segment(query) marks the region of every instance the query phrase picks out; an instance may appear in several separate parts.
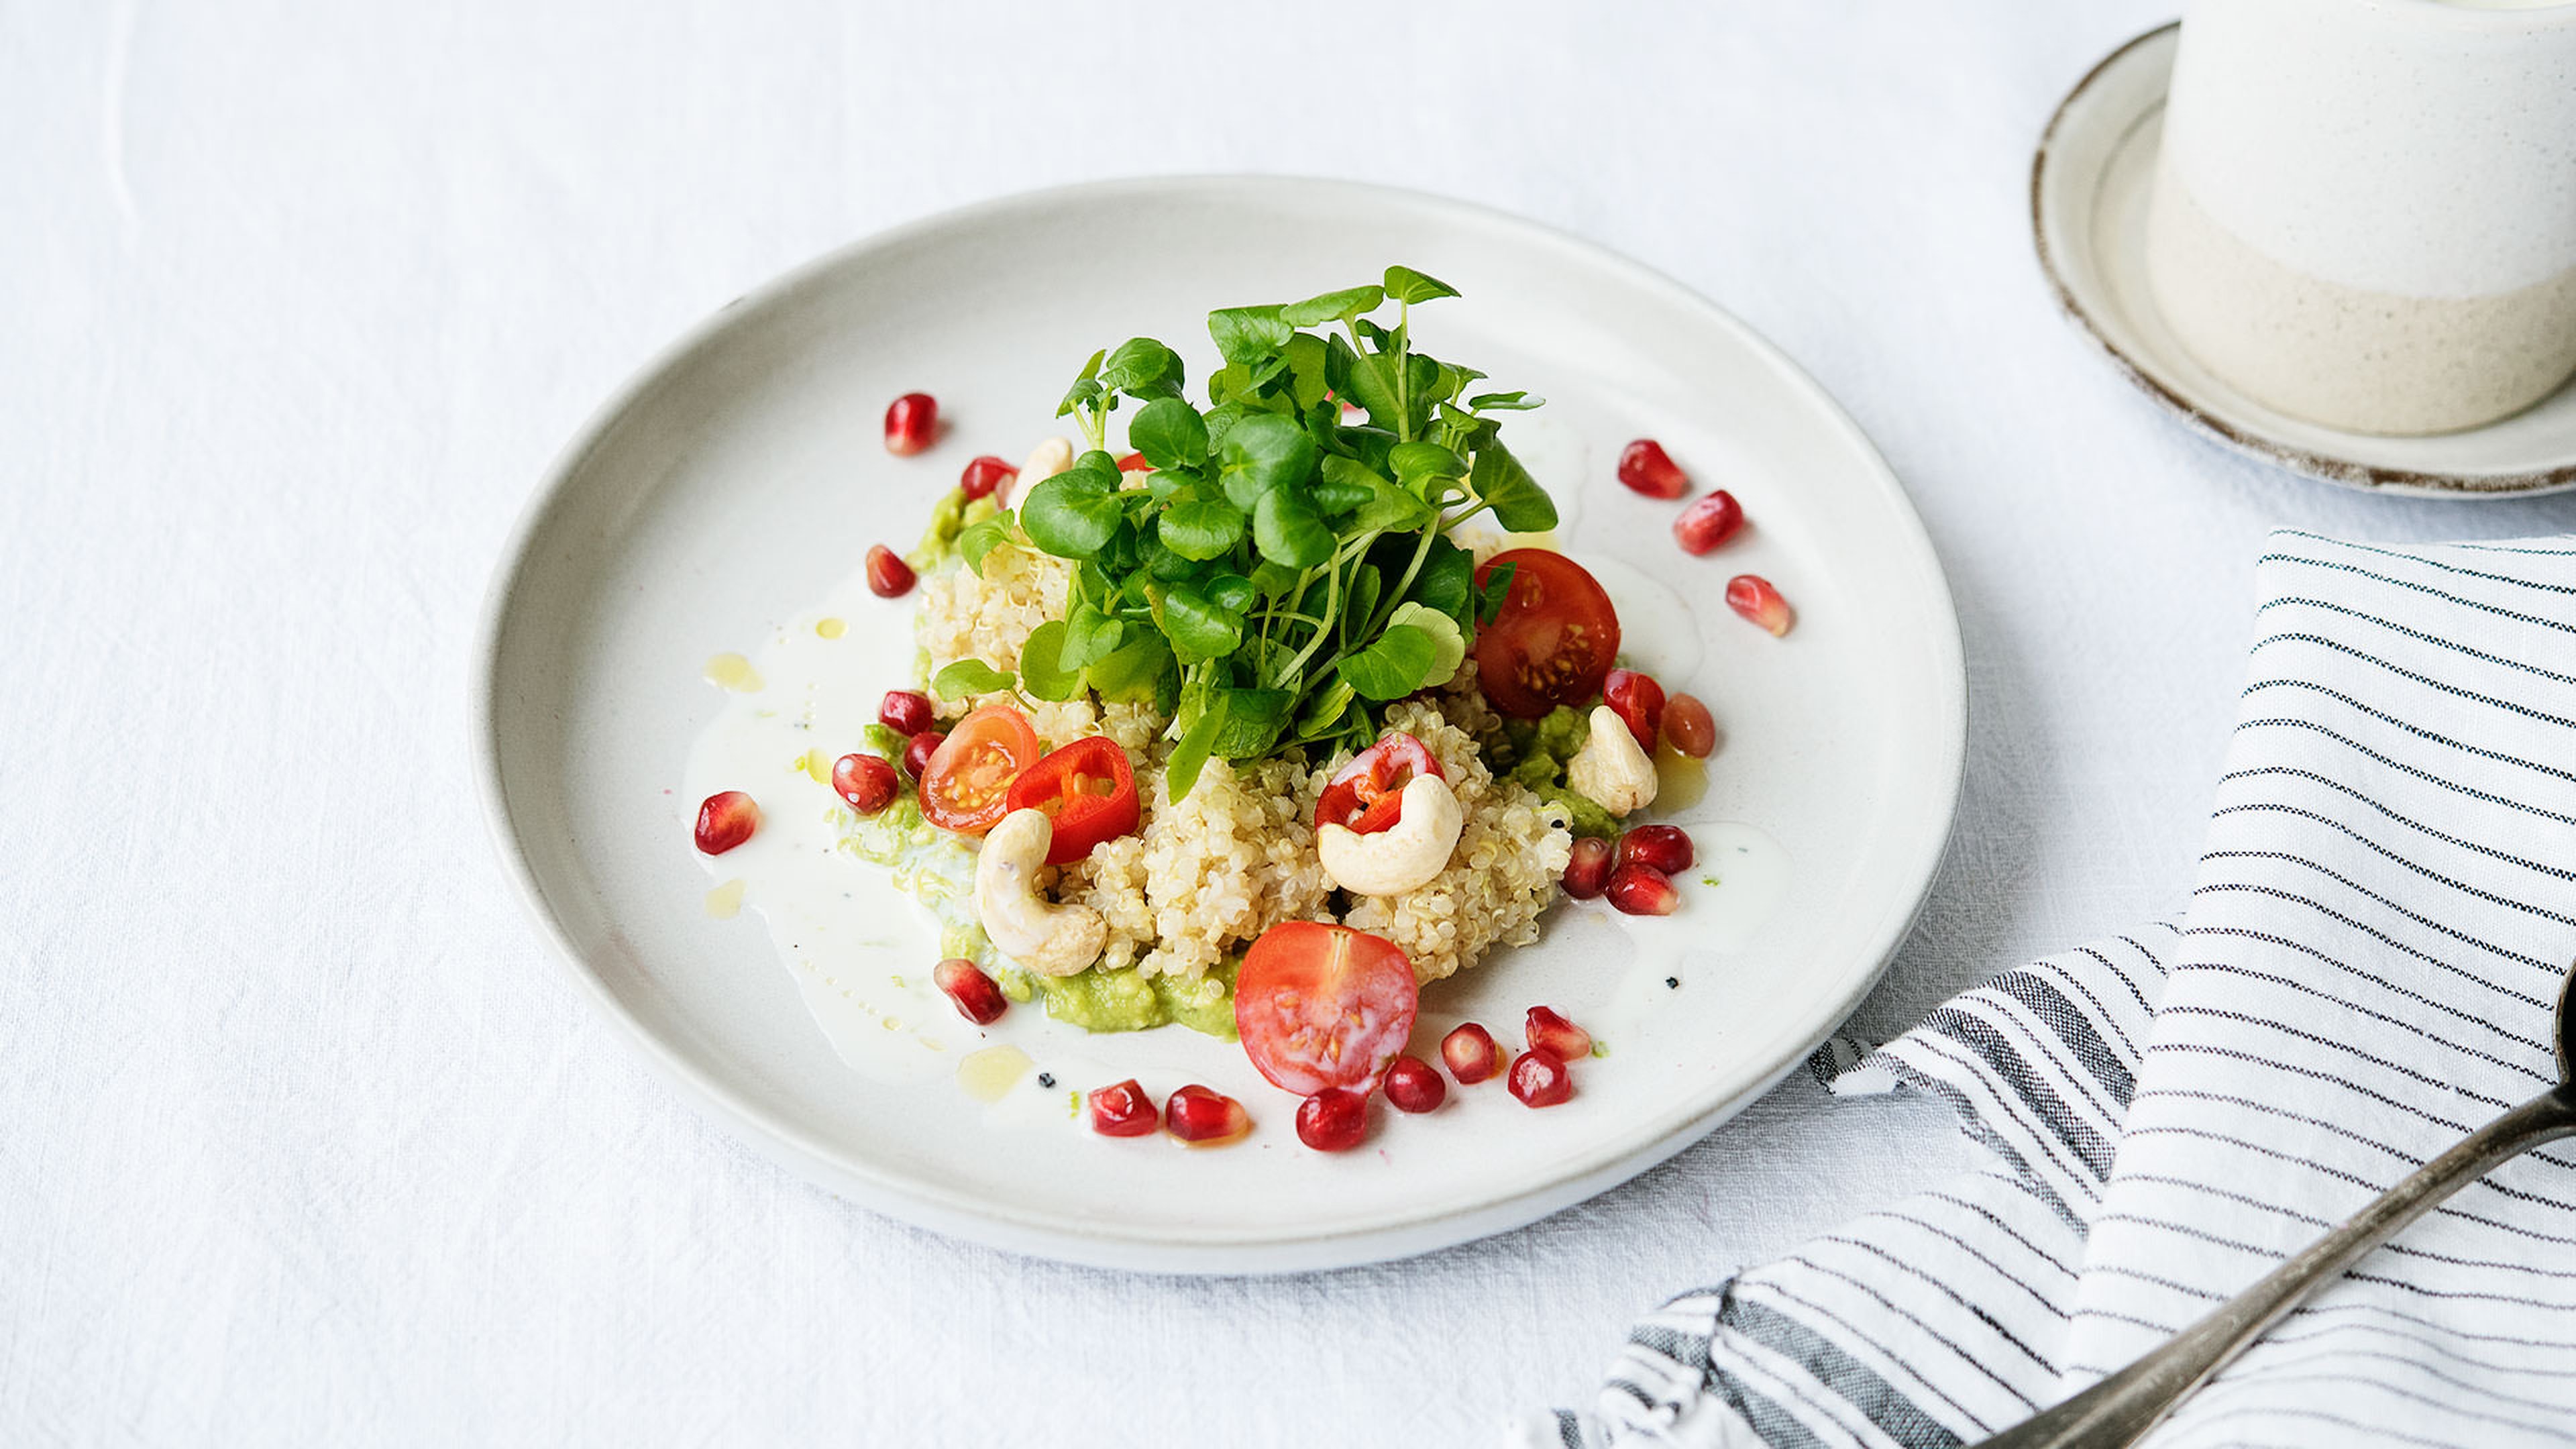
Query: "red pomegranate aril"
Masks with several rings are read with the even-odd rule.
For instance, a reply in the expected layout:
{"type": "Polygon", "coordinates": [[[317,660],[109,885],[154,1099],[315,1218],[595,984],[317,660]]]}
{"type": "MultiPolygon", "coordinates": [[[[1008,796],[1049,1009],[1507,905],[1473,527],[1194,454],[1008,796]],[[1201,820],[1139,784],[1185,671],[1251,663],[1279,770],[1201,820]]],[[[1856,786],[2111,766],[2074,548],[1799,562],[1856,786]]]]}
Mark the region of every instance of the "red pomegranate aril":
{"type": "Polygon", "coordinates": [[[1596,899],[1605,890],[1613,865],[1613,847],[1608,840],[1589,836],[1577,838],[1573,843],[1569,860],[1560,882],[1568,896],[1580,900],[1596,899]]]}
{"type": "Polygon", "coordinates": [[[916,455],[930,447],[936,436],[938,407],[935,399],[930,394],[915,392],[900,396],[888,407],[884,422],[885,444],[889,452],[902,456],[916,455]]]}
{"type": "Polygon", "coordinates": [[[1614,908],[1625,914],[1662,916],[1672,914],[1679,906],[1679,893],[1665,873],[1641,862],[1631,861],[1614,867],[1604,893],[1614,908]]]}
{"type": "Polygon", "coordinates": [[[1154,466],[1139,452],[1132,452],[1117,458],[1116,463],[1117,468],[1121,473],[1155,471],[1154,466]]]}
{"type": "Polygon", "coordinates": [[[1588,1056],[1592,1052],[1593,1040],[1586,1031],[1548,1006],[1535,1006],[1528,1011],[1525,1022],[1525,1039],[1532,1052],[1545,1052],[1564,1062],[1588,1056]]]}
{"type": "Polygon", "coordinates": [[[1442,1039],[1441,1052],[1444,1061],[1452,1075],[1464,1086],[1479,1083],[1494,1075],[1499,1065],[1499,1053],[1491,1034],[1480,1024],[1469,1022],[1455,1028],[1442,1039]]]}
{"type": "Polygon", "coordinates": [[[708,797],[701,805],[693,830],[697,850],[709,855],[721,855],[741,845],[754,834],[760,819],[759,809],[750,795],[737,790],[729,790],[708,797]]]}
{"type": "Polygon", "coordinates": [[[1666,705],[1664,690],[1652,677],[1636,671],[1614,668],[1605,676],[1604,701],[1625,722],[1642,749],[1650,756],[1654,751],[1666,705]]]}
{"type": "Polygon", "coordinates": [[[1689,834],[1673,825],[1654,824],[1634,827],[1621,836],[1616,853],[1616,863],[1623,865],[1633,861],[1649,866],[1669,877],[1688,870],[1695,862],[1695,849],[1689,834]]]}
{"type": "Polygon", "coordinates": [[[1743,526],[1744,514],[1738,500],[1721,488],[1691,504],[1674,520],[1673,531],[1676,540],[1685,551],[1694,555],[1706,554],[1731,539],[1743,526]]]}
{"type": "Polygon", "coordinates": [[[907,690],[891,690],[882,697],[878,718],[881,723],[900,733],[910,736],[934,727],[935,717],[932,701],[923,693],[907,690]]]}
{"type": "Polygon", "coordinates": [[[904,770],[918,782],[923,776],[930,758],[946,740],[946,733],[935,730],[923,730],[913,735],[905,748],[903,759],[904,770]]]}
{"type": "Polygon", "coordinates": [[[1314,1150],[1325,1152],[1344,1152],[1360,1144],[1367,1132],[1366,1095],[1344,1088],[1327,1088],[1301,1101],[1294,1118],[1299,1140],[1314,1150]]]}
{"type": "Polygon", "coordinates": [[[1666,705],[1663,722],[1664,737],[1682,754],[1693,759],[1706,759],[1716,745],[1716,725],[1707,705],[1689,693],[1674,694],[1666,705]]]}
{"type": "Polygon", "coordinates": [[[1616,473],[1621,483],[1640,494],[1661,499],[1679,499],[1690,490],[1690,481],[1657,441],[1639,438],[1628,444],[1619,457],[1616,473]]]}
{"type": "Polygon", "coordinates": [[[899,597],[909,592],[916,582],[916,572],[887,546],[879,544],[870,547],[866,555],[866,571],[869,588],[876,595],[887,598],[899,597]]]}
{"type": "Polygon", "coordinates": [[[1191,1147],[1224,1146],[1241,1139],[1251,1130],[1251,1120],[1239,1101],[1194,1083],[1176,1090],[1164,1105],[1164,1130],[1191,1147]]]}
{"type": "Polygon", "coordinates": [[[1730,579],[1726,592],[1727,603],[1738,614],[1772,633],[1776,637],[1785,636],[1792,626],[1793,616],[1790,606],[1771,583],[1757,575],[1746,574],[1730,579]]]}
{"type": "Polygon", "coordinates": [[[997,983],[971,961],[963,958],[951,958],[941,962],[934,968],[934,982],[966,1019],[980,1026],[988,1024],[1002,1016],[1008,1004],[997,983]]]}
{"type": "Polygon", "coordinates": [[[1391,1062],[1384,1079],[1385,1096],[1397,1110],[1416,1114],[1432,1111],[1441,1105],[1446,1095],[1446,1082],[1437,1070],[1421,1059],[1403,1054],[1391,1062]]]}
{"type": "Polygon", "coordinates": [[[971,501],[992,495],[1017,477],[1018,468],[1001,458],[991,455],[981,455],[969,461],[961,473],[960,488],[967,500],[971,501]]]}
{"type": "Polygon", "coordinates": [[[853,808],[863,815],[873,815],[890,805],[900,789],[900,781],[893,765],[873,754],[852,753],[835,762],[832,772],[833,789],[853,808]]]}
{"type": "Polygon", "coordinates": [[[1110,1086],[1095,1089],[1087,1094],[1091,1126],[1094,1133],[1116,1137],[1136,1137],[1152,1133],[1159,1124],[1156,1106],[1133,1078],[1110,1086]]]}
{"type": "Polygon", "coordinates": [[[1542,1048],[1534,1047],[1515,1060],[1508,1074],[1507,1087],[1511,1094],[1526,1106],[1538,1108],[1561,1104],[1572,1096],[1571,1074],[1564,1059],[1542,1048]]]}

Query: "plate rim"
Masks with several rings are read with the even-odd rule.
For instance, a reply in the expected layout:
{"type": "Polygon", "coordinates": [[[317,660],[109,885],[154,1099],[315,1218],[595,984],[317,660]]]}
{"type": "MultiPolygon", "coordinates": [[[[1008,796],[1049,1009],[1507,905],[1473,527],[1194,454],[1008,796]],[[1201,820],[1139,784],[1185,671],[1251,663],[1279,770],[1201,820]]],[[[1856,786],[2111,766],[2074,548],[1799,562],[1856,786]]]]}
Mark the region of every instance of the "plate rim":
{"type": "Polygon", "coordinates": [[[1431,1251],[1523,1226],[1629,1180],[1696,1142],[1786,1078],[1875,989],[1924,908],[1948,850],[1964,785],[1969,704],[1963,640],[1953,590],[1920,514],[1883,454],[1847,410],[1780,348],[1698,290],[1655,268],[1567,230],[1483,204],[1407,187],[1319,176],[1203,173],[1109,178],[1007,193],[922,216],[854,238],[780,272],[701,317],[626,373],[548,461],[508,532],[480,603],[469,673],[469,748],[485,830],[521,905],[555,960],[639,1060],[706,1120],[797,1176],[873,1211],[948,1236],[1060,1261],[1168,1273],[1272,1273],[1352,1266],[1431,1251]],[[1587,263],[1667,296],[1760,357],[1865,459],[1938,616],[1927,621],[1941,748],[1934,839],[1871,948],[1876,958],[1847,992],[1799,1017],[1802,1043],[1750,1087],[1656,1124],[1618,1153],[1581,1158],[1510,1193],[1358,1227],[1186,1240],[1052,1223],[923,1192],[917,1184],[832,1152],[794,1123],[752,1110],[666,1044],[602,980],[546,895],[513,816],[502,777],[499,661],[512,609],[542,529],[571,481],[620,421],[680,364],[729,326],[744,305],[770,303],[865,254],[1021,210],[1151,193],[1231,190],[1335,196],[1356,204],[1408,207],[1466,227],[1504,232],[1581,255],[1587,263]]]}
{"type": "MultiPolygon", "coordinates": [[[[2106,54],[2077,81],[2052,112],[2033,155],[2029,182],[2031,241],[2043,276],[2062,315],[2134,386],[2194,430],[2242,455],[2319,481],[2362,492],[2459,500],[2529,498],[2576,488],[2576,457],[2542,470],[2511,473],[2448,473],[2370,463],[2287,442],[2221,416],[2179,390],[2105,332],[2068,276],[2073,260],[2061,260],[2050,240],[2049,218],[2064,207],[2087,204],[2098,195],[2100,172],[2066,180],[2067,186],[2096,182],[2092,191],[2061,204],[2051,183],[2058,144],[2072,113],[2094,88],[2124,66],[2151,61],[2150,48],[2179,42],[2179,18],[2138,34],[2106,54]]],[[[2124,139],[2163,106],[2161,97],[2154,107],[2122,119],[2119,132],[2124,139]]],[[[2098,264],[2082,268],[2098,275],[2098,264]]]]}

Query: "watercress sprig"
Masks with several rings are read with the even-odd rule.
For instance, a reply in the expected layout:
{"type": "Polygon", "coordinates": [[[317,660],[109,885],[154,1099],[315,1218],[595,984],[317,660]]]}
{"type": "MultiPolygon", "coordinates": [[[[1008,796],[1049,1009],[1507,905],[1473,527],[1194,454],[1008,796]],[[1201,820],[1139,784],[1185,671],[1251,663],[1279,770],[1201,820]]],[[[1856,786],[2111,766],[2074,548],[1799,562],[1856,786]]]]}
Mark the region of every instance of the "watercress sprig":
{"type": "Polygon", "coordinates": [[[1090,445],[1068,470],[1031,487],[1018,510],[968,529],[959,548],[971,568],[1016,531],[1038,550],[1076,563],[1061,617],[1036,629],[1022,650],[1017,687],[1037,699],[1151,699],[1172,716],[1169,784],[1174,799],[1187,794],[1208,758],[1254,759],[1294,746],[1364,745],[1376,735],[1385,705],[1454,675],[1476,630],[1500,609],[1509,569],[1476,586],[1472,556],[1449,535],[1483,512],[1508,532],[1545,532],[1558,522],[1553,500],[1499,440],[1499,414],[1542,405],[1525,391],[1462,394],[1485,373],[1432,358],[1411,345],[1410,307],[1459,293],[1414,268],[1390,266],[1381,281],[1283,305],[1225,308],[1209,315],[1209,333],[1223,365],[1208,379],[1204,409],[1186,399],[1184,361],[1160,340],[1137,337],[1091,356],[1057,411],[1076,420],[1090,445]],[[1123,473],[1107,449],[1108,420],[1125,400],[1139,405],[1126,437],[1150,471],[1123,473]],[[1393,302],[1391,327],[1372,316],[1393,302]]]}

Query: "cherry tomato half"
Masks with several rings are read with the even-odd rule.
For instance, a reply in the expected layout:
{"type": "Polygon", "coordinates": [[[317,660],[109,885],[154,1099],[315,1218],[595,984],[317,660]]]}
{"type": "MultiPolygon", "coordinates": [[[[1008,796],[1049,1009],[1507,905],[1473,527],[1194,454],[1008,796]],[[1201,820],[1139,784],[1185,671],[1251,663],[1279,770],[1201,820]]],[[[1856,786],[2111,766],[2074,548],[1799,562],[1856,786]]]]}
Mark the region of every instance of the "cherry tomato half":
{"type": "Polygon", "coordinates": [[[989,705],[967,714],[930,755],[920,774],[920,796],[924,815],[932,824],[951,831],[979,836],[997,823],[1007,811],[1007,793],[1013,781],[1040,758],[1040,743],[1025,717],[1009,706],[989,705]]]}
{"type": "Polygon", "coordinates": [[[1242,1045],[1253,1065],[1272,1083],[1303,1098],[1328,1088],[1370,1090],[1404,1049],[1417,1012],[1418,993],[1410,963],[1400,948],[1383,938],[1337,925],[1292,920],[1269,928],[1251,947],[1236,980],[1235,1018],[1242,1045]]]}
{"type": "Polygon", "coordinates": [[[1417,776],[1446,778],[1438,762],[1421,740],[1406,732],[1393,732],[1363,752],[1332,776],[1319,800],[1314,818],[1314,825],[1339,824],[1359,834],[1375,833],[1391,826],[1399,819],[1401,791],[1417,776]]]}
{"type": "Polygon", "coordinates": [[[1135,831],[1141,815],[1135,779],[1125,751],[1114,741],[1098,735],[1079,739],[1041,758],[1010,784],[1006,796],[1007,810],[1037,808],[1049,816],[1054,828],[1046,863],[1061,866],[1087,857],[1099,843],[1135,831]]]}
{"type": "Polygon", "coordinates": [[[1621,630],[1608,594],[1587,570],[1563,555],[1547,549],[1525,548],[1500,552],[1476,571],[1479,586],[1502,564],[1516,566],[1498,618],[1478,632],[1475,649],[1481,687],[1488,700],[1502,713],[1521,718],[1539,718],[1561,704],[1578,706],[1598,695],[1618,650],[1621,630]]]}

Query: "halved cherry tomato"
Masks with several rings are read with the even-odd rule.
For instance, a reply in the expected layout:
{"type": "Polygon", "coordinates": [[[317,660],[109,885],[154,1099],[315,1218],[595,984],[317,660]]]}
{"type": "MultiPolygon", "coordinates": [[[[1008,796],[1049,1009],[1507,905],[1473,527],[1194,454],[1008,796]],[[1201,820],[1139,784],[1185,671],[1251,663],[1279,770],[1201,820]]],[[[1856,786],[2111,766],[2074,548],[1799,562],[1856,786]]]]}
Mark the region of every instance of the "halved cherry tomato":
{"type": "Polygon", "coordinates": [[[1125,751],[1113,739],[1090,735],[1044,756],[1012,782],[1005,797],[1008,811],[1034,807],[1049,815],[1054,827],[1046,863],[1060,866],[1086,857],[1099,843],[1134,831],[1140,820],[1140,808],[1135,780],[1125,751]]]}
{"type": "Polygon", "coordinates": [[[920,794],[923,813],[932,824],[954,832],[979,835],[989,830],[1006,813],[1008,788],[1020,774],[1038,761],[1041,752],[1037,737],[1025,717],[1009,706],[989,705],[967,714],[929,757],[920,774],[920,794]]]}
{"type": "Polygon", "coordinates": [[[1359,834],[1375,833],[1394,825],[1399,817],[1401,792],[1416,776],[1445,777],[1439,763],[1420,739],[1406,732],[1393,732],[1363,752],[1332,776],[1319,800],[1314,818],[1314,825],[1339,824],[1359,834]]]}
{"type": "Polygon", "coordinates": [[[1518,718],[1539,718],[1558,705],[1580,705],[1598,695],[1618,650],[1621,630],[1608,594],[1587,570],[1563,555],[1547,549],[1525,548],[1500,552],[1476,570],[1480,588],[1498,565],[1516,566],[1497,619],[1478,631],[1475,649],[1482,691],[1497,710],[1518,718]]]}
{"type": "Polygon", "coordinates": [[[1410,963],[1400,948],[1380,937],[1337,925],[1292,920],[1269,928],[1251,947],[1236,980],[1235,1018],[1242,1044],[1253,1065],[1271,1082],[1302,1098],[1331,1087],[1368,1091],[1404,1049],[1416,1015],[1419,996],[1410,963]]]}

